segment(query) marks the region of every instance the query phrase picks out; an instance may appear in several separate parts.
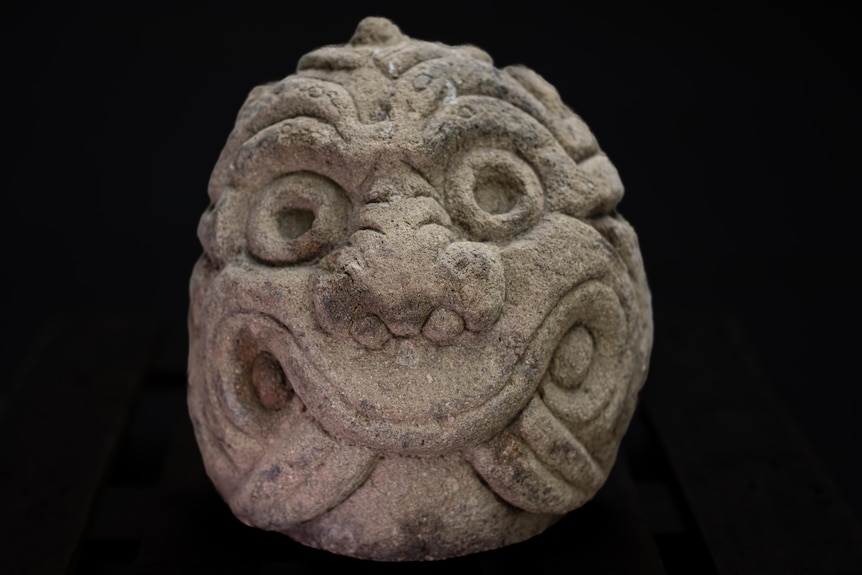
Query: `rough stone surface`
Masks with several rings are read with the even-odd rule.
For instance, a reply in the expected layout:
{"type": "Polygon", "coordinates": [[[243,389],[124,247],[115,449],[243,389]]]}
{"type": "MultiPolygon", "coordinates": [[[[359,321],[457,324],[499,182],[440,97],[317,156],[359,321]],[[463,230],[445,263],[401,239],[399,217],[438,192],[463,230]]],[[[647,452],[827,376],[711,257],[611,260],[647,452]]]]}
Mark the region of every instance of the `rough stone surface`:
{"type": "Polygon", "coordinates": [[[214,171],[198,233],[205,250],[191,279],[189,407],[208,474],[237,517],[249,525],[282,532],[307,545],[357,557],[384,560],[438,559],[495,548],[530,538],[591,498],[606,480],[646,375],[652,339],[650,298],[635,233],[615,209],[624,192],[618,174],[583,121],[562,103],[556,91],[533,71],[517,66],[496,70],[489,56],[474,46],[453,47],[408,39],[387,19],[363,19],[349,44],[322,48],[302,57],[296,74],[251,91],[214,171]]]}

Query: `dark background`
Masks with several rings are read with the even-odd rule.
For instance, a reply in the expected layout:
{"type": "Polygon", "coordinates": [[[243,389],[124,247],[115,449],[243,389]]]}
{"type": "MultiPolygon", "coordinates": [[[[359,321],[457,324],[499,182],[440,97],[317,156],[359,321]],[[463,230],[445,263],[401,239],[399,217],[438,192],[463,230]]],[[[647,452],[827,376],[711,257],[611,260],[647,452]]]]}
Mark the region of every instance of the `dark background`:
{"type": "Polygon", "coordinates": [[[362,2],[345,9],[326,2],[256,4],[243,2],[228,8],[125,7],[111,11],[91,5],[31,3],[2,9],[4,77],[4,320],[0,374],[5,388],[42,324],[63,311],[146,310],[183,322],[188,303],[187,280],[201,249],[195,236],[198,217],[207,205],[207,179],[247,92],[255,85],[292,74],[301,55],[317,46],[347,42],[363,15],[388,15],[411,37],[454,44],[471,42],[489,51],[498,66],[522,62],[556,85],[564,100],[585,119],[620,172],[627,189],[620,210],[638,231],[657,314],[708,308],[738,316],[770,382],[856,511],[862,517],[859,337],[860,252],[855,197],[859,194],[860,74],[855,48],[860,23],[850,12],[818,2],[816,11],[765,5],[744,11],[700,7],[681,12],[656,5],[555,8],[527,1],[514,11],[495,4],[441,3],[384,5],[362,2]]]}

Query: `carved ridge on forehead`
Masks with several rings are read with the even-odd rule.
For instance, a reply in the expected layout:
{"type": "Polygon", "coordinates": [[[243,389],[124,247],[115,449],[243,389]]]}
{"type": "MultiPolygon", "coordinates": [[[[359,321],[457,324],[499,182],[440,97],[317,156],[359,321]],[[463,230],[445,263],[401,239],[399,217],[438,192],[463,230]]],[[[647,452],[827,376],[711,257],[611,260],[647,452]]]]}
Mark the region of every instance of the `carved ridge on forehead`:
{"type": "MultiPolygon", "coordinates": [[[[523,66],[515,65],[500,69],[494,68],[492,58],[484,51],[472,45],[448,46],[440,43],[415,40],[403,34],[393,23],[381,18],[370,18],[362,21],[350,43],[342,46],[329,46],[313,51],[302,58],[298,66],[298,72],[344,73],[366,67],[375,69],[382,79],[398,80],[408,74],[416,80],[415,68],[424,64],[447,76],[448,88],[458,94],[491,96],[509,102],[536,119],[555,135],[570,157],[579,162],[601,151],[595,138],[581,118],[562,102],[556,90],[535,72],[523,66]]],[[[442,94],[444,102],[449,94],[442,94]]]]}
{"type": "Polygon", "coordinates": [[[530,113],[551,131],[574,160],[579,162],[600,152],[597,141],[585,122],[562,101],[556,89],[533,70],[521,65],[507,66],[503,71],[515,80],[542,106],[536,113],[530,113]]]}
{"type": "Polygon", "coordinates": [[[280,175],[281,172],[301,171],[307,161],[310,168],[324,161],[314,161],[314,157],[327,157],[327,153],[346,158],[349,154],[347,143],[334,125],[314,117],[301,115],[282,120],[258,132],[240,145],[230,166],[233,183],[239,187],[237,179],[255,174],[254,180],[260,179],[257,173],[280,175]]]}
{"type": "Polygon", "coordinates": [[[354,96],[340,84],[331,80],[301,76],[289,76],[279,82],[265,85],[263,90],[253,90],[241,109],[237,119],[237,137],[247,139],[251,138],[257,133],[278,122],[295,117],[308,116],[324,121],[332,125],[342,134],[350,124],[358,122],[358,113],[354,96]]]}
{"type": "Polygon", "coordinates": [[[352,94],[339,84],[324,78],[308,78],[296,76],[290,76],[281,81],[258,86],[251,90],[239,112],[234,127],[210,177],[208,193],[213,204],[218,203],[231,184],[233,177],[233,165],[241,148],[258,134],[279,123],[292,118],[308,117],[330,125],[343,138],[349,136],[358,122],[358,109],[352,94]]]}
{"type": "Polygon", "coordinates": [[[433,86],[436,79],[437,101],[425,113],[430,114],[438,107],[452,102],[460,96],[487,96],[502,100],[518,108],[535,119],[554,135],[572,159],[578,162],[598,153],[600,149],[595,138],[583,120],[562,102],[556,89],[535,72],[523,66],[515,65],[500,69],[493,66],[490,58],[477,57],[470,45],[452,49],[445,56],[416,62],[411,68],[400,72],[399,76],[409,75],[413,84],[410,88],[399,87],[398,92],[402,99],[409,99],[412,92],[418,92],[433,86]]]}

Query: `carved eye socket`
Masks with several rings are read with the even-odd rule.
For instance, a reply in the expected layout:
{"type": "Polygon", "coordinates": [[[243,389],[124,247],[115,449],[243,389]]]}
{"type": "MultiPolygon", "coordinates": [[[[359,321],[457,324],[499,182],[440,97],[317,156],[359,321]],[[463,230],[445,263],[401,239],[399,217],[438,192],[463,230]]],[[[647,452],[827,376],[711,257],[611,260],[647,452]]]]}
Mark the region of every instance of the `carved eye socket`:
{"type": "Polygon", "coordinates": [[[287,208],[276,214],[276,223],[279,232],[286,241],[292,241],[300,237],[306,233],[311,229],[316,216],[312,210],[287,208]]]}
{"type": "Polygon", "coordinates": [[[532,168],[513,153],[501,150],[482,148],[466,153],[449,172],[446,187],[450,214],[478,240],[498,240],[510,237],[527,229],[537,222],[542,211],[543,195],[541,184],[532,168]]]}
{"type": "Polygon", "coordinates": [[[262,191],[252,207],[247,221],[246,232],[249,250],[254,256],[272,264],[289,264],[313,259],[330,251],[345,238],[350,202],[343,190],[332,181],[319,175],[308,173],[295,173],[276,180],[262,191]]]}

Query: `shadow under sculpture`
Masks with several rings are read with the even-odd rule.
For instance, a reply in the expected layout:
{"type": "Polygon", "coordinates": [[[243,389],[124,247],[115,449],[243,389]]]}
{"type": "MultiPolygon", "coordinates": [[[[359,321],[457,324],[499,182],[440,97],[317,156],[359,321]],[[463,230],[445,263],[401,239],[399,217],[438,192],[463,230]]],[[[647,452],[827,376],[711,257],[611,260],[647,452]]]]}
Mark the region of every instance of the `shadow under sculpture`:
{"type": "Polygon", "coordinates": [[[453,47],[410,39],[384,18],[363,19],[348,45],[323,47],[302,57],[296,74],[251,91],[211,177],[210,202],[198,231],[205,251],[192,273],[190,313],[189,408],[207,472],[235,515],[248,525],[281,532],[305,544],[341,554],[379,560],[441,559],[504,546],[532,537],[593,497],[608,475],[645,378],[652,341],[650,297],[634,230],[615,210],[624,192],[618,174],[583,121],[562,103],[556,91],[534,72],[519,65],[496,70],[488,54],[473,46],[453,47]]]}

